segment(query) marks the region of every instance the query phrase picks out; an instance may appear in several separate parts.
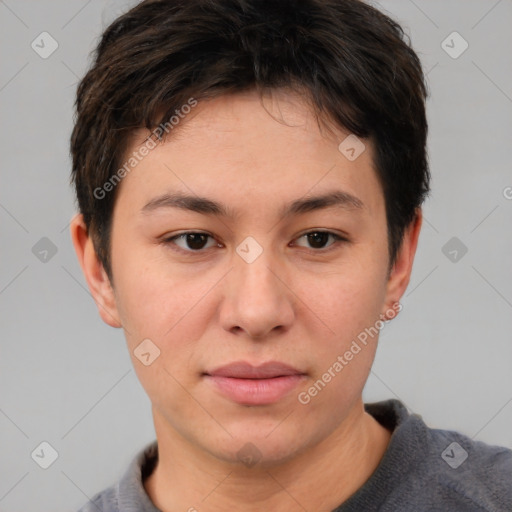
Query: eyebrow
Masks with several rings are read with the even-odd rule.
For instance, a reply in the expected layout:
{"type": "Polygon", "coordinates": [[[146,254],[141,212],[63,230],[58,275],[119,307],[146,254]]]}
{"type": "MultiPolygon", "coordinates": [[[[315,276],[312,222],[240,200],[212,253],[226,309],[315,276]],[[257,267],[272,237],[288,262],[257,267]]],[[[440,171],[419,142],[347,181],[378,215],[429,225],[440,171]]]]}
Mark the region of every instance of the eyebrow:
{"type": "MultiPolygon", "coordinates": [[[[229,218],[233,219],[237,216],[235,211],[223,204],[207,198],[194,195],[189,195],[179,192],[166,194],[153,198],[141,209],[141,213],[146,214],[162,208],[177,208],[202,214],[229,218]]],[[[361,210],[365,208],[364,203],[358,198],[350,193],[339,190],[335,190],[324,194],[295,200],[283,206],[279,214],[281,218],[298,215],[331,207],[336,207],[347,210],[361,210]]]]}

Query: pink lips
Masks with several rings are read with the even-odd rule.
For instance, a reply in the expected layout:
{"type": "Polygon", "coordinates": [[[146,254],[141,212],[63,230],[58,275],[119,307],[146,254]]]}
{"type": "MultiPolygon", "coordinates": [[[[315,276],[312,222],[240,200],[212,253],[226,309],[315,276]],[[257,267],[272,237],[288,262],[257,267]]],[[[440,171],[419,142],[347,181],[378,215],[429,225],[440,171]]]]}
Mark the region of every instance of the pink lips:
{"type": "Polygon", "coordinates": [[[219,367],[204,374],[205,378],[212,382],[220,392],[228,398],[240,404],[247,405],[263,405],[275,403],[286,395],[304,379],[305,374],[290,366],[279,362],[268,362],[258,366],[254,366],[246,362],[241,361],[219,367]]]}

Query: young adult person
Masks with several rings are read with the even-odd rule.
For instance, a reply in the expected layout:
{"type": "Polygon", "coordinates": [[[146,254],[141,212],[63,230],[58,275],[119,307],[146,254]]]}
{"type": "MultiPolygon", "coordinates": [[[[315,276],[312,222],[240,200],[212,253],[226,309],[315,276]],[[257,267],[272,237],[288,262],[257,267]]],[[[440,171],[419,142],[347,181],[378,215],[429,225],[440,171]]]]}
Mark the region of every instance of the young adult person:
{"type": "Polygon", "coordinates": [[[474,441],[457,432],[431,429],[397,399],[364,405],[362,392],[374,359],[380,329],[400,311],[399,301],[409,282],[422,219],[421,205],[430,188],[427,155],[426,87],[419,59],[405,39],[399,24],[360,0],[169,0],[142,2],[113,22],[103,33],[93,65],[79,85],[76,104],[77,116],[72,138],[73,176],[80,213],[72,220],[71,233],[78,258],[103,321],[124,331],[135,371],[151,401],[157,441],[142,449],[118,483],[94,496],[81,511],[333,511],[512,511],[512,451],[474,441]]]}

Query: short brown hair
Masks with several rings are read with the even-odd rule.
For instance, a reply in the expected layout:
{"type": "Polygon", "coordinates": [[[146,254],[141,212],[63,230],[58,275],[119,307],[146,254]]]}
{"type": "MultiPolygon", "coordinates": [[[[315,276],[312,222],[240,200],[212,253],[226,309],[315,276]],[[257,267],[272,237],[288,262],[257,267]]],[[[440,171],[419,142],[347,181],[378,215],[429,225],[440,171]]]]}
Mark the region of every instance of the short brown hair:
{"type": "Polygon", "coordinates": [[[110,236],[113,207],[118,187],[98,199],[97,190],[115,176],[127,147],[130,132],[142,126],[152,130],[170,117],[191,98],[203,99],[250,89],[258,90],[288,87],[306,96],[317,112],[359,137],[372,139],[375,147],[375,166],[385,196],[390,266],[394,262],[406,228],[413,220],[429,190],[430,176],[426,149],[427,125],[425,106],[427,90],[420,62],[398,23],[361,0],[148,0],[142,2],[117,19],[106,29],[96,50],[93,65],[79,84],[76,101],[76,120],[71,139],[72,177],[80,211],[93,238],[98,256],[111,279],[110,236]]]}

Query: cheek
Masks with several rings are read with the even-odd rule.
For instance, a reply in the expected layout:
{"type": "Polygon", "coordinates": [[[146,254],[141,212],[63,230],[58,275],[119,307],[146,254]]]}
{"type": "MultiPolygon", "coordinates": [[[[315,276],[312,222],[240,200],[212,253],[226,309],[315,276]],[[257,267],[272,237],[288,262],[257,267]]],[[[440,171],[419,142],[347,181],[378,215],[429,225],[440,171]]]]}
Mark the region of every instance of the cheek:
{"type": "Polygon", "coordinates": [[[119,302],[123,324],[129,332],[159,340],[173,337],[173,333],[179,331],[182,323],[187,323],[189,317],[199,305],[200,300],[212,285],[208,282],[197,282],[193,285],[178,276],[170,280],[162,276],[147,272],[142,272],[128,279],[119,287],[119,302]]]}
{"type": "Polygon", "coordinates": [[[159,362],[164,363],[166,368],[177,377],[184,377],[193,367],[192,362],[197,362],[205,335],[210,323],[215,320],[216,302],[216,287],[220,285],[219,279],[225,272],[214,272],[202,273],[194,278],[190,272],[182,272],[177,266],[170,271],[168,266],[156,261],[148,263],[144,267],[135,265],[136,257],[131,261],[127,258],[119,272],[118,297],[118,308],[125,331],[126,340],[133,359],[133,352],[143,339],[150,339],[160,350],[159,362]]]}
{"type": "Polygon", "coordinates": [[[320,389],[325,384],[330,390],[322,394],[319,403],[329,399],[330,393],[348,393],[347,397],[363,387],[375,355],[379,330],[376,325],[380,318],[380,314],[385,295],[385,276],[382,266],[372,266],[360,263],[345,268],[341,273],[331,275],[329,279],[324,279],[322,285],[309,283],[309,287],[301,288],[302,297],[307,297],[307,304],[317,315],[321,321],[310,323],[308,338],[315,341],[314,349],[311,347],[314,362],[315,380],[320,379],[320,389]],[[326,334],[320,336],[320,330],[326,334]]]}
{"type": "Polygon", "coordinates": [[[376,352],[379,330],[375,327],[379,317],[385,289],[381,272],[371,274],[367,271],[362,273],[353,272],[350,276],[332,278],[323,290],[317,289],[315,296],[310,294],[311,302],[316,304],[321,319],[329,328],[329,334],[324,337],[319,337],[318,327],[313,327],[308,335],[311,340],[316,340],[314,347],[310,347],[311,360],[313,364],[311,378],[296,399],[311,415],[325,418],[326,427],[336,424],[343,419],[342,415],[354,405],[355,401],[359,399],[369,374],[376,352]]]}
{"type": "Polygon", "coordinates": [[[318,316],[330,329],[331,334],[342,340],[354,335],[360,330],[367,326],[369,322],[374,323],[378,318],[385,298],[386,288],[385,269],[382,264],[374,264],[361,258],[354,258],[353,262],[341,265],[338,271],[320,276],[313,276],[306,278],[299,275],[297,285],[297,294],[318,316]]]}
{"type": "Polygon", "coordinates": [[[196,380],[193,372],[197,370],[197,341],[201,339],[207,319],[207,301],[201,300],[212,286],[210,279],[191,284],[188,280],[176,275],[172,280],[154,270],[150,272],[142,270],[135,274],[125,273],[119,288],[119,309],[125,332],[126,341],[138,379],[148,395],[157,404],[163,401],[176,412],[189,405],[190,397],[180,384],[196,380]],[[151,359],[156,355],[155,359],[147,366],[139,356],[148,351],[151,359]],[[143,345],[143,340],[151,340],[148,346],[143,345]]]}

